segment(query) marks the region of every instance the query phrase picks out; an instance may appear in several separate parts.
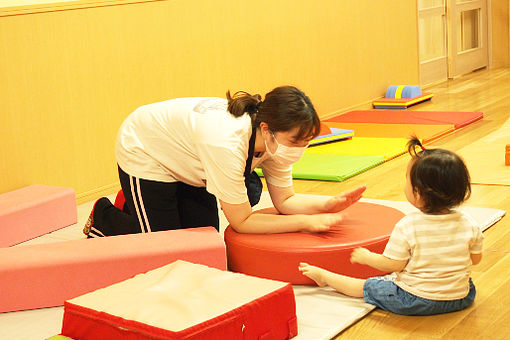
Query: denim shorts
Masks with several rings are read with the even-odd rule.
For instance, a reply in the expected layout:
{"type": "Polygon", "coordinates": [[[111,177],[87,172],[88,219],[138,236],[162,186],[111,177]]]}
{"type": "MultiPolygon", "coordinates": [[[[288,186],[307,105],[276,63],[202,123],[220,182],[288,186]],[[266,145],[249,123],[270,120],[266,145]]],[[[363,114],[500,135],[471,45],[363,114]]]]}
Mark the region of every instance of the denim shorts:
{"type": "Polygon", "coordinates": [[[408,315],[429,315],[447,313],[462,310],[468,307],[473,303],[476,293],[475,287],[471,279],[469,279],[470,290],[468,294],[465,298],[454,300],[432,300],[419,297],[409,293],[396,285],[393,281],[394,277],[388,276],[383,276],[366,279],[363,289],[363,293],[365,302],[372,304],[380,308],[397,314],[408,315]]]}

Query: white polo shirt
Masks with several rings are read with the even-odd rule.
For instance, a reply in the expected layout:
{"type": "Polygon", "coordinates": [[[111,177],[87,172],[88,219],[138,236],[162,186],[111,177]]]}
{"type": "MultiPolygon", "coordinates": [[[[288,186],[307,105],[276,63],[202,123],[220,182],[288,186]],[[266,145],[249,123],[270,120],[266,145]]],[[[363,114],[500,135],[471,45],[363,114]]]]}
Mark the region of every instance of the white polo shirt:
{"type": "MultiPolygon", "coordinates": [[[[144,179],[165,182],[174,182],[179,181],[197,187],[206,187],[207,191],[229,204],[239,204],[248,201],[244,179],[244,172],[248,155],[249,141],[251,134],[251,117],[247,114],[237,118],[227,112],[227,99],[207,97],[197,97],[195,98],[180,98],[142,106],[129,115],[122,124],[117,135],[115,151],[118,164],[123,171],[132,176],[144,179]]],[[[292,185],[292,167],[283,167],[273,162],[265,152],[261,158],[254,158],[251,168],[261,167],[267,182],[273,185],[284,187],[292,185]]]]}
{"type": "Polygon", "coordinates": [[[406,216],[396,224],[384,251],[383,255],[393,260],[409,260],[403,271],[396,273],[395,284],[406,291],[423,298],[434,300],[453,300],[466,297],[469,291],[469,279],[472,265],[470,255],[482,253],[483,236],[480,228],[471,217],[460,211],[456,211],[449,214],[441,215],[433,215],[415,212],[406,216]]]}

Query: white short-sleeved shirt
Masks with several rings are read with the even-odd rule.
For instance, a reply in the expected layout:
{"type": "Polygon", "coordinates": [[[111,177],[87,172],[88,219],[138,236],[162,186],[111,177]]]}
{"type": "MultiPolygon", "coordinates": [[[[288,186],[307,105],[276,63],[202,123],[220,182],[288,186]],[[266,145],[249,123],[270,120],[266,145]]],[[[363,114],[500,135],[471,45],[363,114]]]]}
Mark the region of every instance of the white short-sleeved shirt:
{"type": "Polygon", "coordinates": [[[420,297],[433,300],[453,300],[463,298],[469,293],[469,279],[472,265],[470,254],[478,254],[482,252],[482,246],[483,236],[480,228],[471,217],[460,211],[456,211],[445,215],[433,215],[417,212],[409,214],[397,223],[385,248],[383,255],[393,260],[409,260],[404,270],[396,274],[395,284],[408,292],[420,297]]]}
{"type": "MultiPolygon", "coordinates": [[[[165,182],[181,182],[198,187],[206,187],[207,191],[229,204],[239,204],[248,201],[244,178],[244,174],[251,133],[251,117],[247,114],[236,118],[227,111],[227,103],[226,99],[207,97],[179,98],[142,106],[129,115],[122,124],[117,135],[115,151],[118,164],[123,171],[130,175],[144,179],[165,182]]],[[[268,183],[284,187],[292,185],[291,167],[287,166],[283,167],[273,162],[265,152],[261,158],[254,158],[251,168],[261,167],[268,183]]]]}

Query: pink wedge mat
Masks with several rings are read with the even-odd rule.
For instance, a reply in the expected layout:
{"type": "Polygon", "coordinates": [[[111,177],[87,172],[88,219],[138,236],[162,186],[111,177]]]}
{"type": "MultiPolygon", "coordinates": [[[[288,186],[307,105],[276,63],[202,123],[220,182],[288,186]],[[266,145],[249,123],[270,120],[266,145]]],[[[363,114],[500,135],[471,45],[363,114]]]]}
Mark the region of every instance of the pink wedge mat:
{"type": "Polygon", "coordinates": [[[155,232],[146,234],[137,234],[78,240],[4,248],[0,248],[0,312],[5,312],[63,305],[66,300],[112,284],[180,259],[221,269],[226,269],[225,245],[219,233],[212,227],[197,228],[155,232]]]}
{"type": "Polygon", "coordinates": [[[456,129],[483,118],[483,112],[458,112],[436,111],[410,111],[380,110],[361,110],[359,111],[353,111],[324,120],[324,122],[376,123],[383,124],[453,124],[456,129]]]}
{"type": "Polygon", "coordinates": [[[0,194],[0,247],[8,247],[76,223],[77,221],[77,211],[75,193],[73,189],[64,187],[41,185],[32,185],[20,189],[0,194]]]}

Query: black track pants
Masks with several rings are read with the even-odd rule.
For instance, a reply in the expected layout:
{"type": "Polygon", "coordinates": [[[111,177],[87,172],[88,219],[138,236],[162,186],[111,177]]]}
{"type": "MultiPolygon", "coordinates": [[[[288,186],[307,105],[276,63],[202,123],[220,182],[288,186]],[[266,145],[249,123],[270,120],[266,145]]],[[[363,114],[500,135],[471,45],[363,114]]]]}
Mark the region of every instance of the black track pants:
{"type": "Polygon", "coordinates": [[[97,215],[97,228],[106,236],[139,233],[206,226],[212,226],[219,231],[219,221],[217,203],[215,196],[207,192],[205,188],[198,188],[179,182],[169,183],[140,179],[129,175],[119,168],[119,178],[126,202],[123,211],[116,208],[108,200],[100,201],[95,206],[94,219],[97,215]]]}

